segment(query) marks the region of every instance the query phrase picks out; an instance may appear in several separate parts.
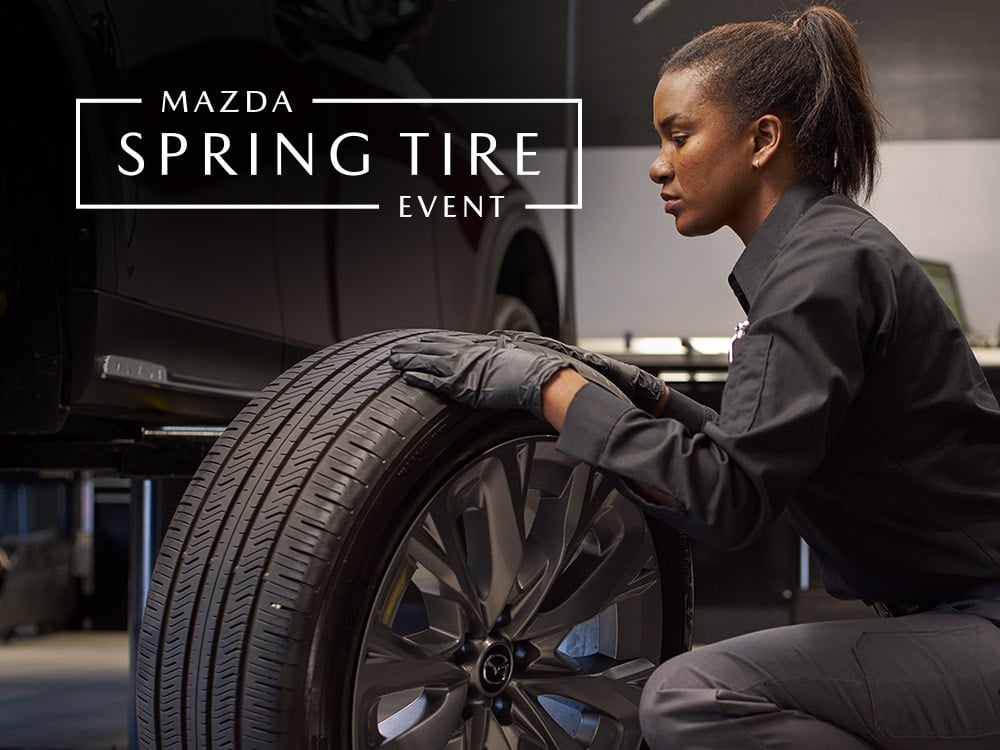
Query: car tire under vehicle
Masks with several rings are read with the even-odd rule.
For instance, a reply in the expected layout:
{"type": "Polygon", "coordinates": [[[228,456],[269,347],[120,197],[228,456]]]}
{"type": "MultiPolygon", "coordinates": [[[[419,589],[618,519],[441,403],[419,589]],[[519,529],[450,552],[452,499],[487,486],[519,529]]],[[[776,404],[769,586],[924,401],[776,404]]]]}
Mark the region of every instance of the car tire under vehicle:
{"type": "Polygon", "coordinates": [[[690,557],[684,538],[649,520],[600,473],[557,452],[551,428],[525,413],[474,411],[405,384],[386,362],[393,344],[421,336],[421,331],[391,331],[357,338],[320,351],[289,370],[246,406],[217,442],[193,479],[165,536],[149,589],[138,649],[136,702],[142,748],[407,748],[638,748],[640,741],[636,706],[644,679],[660,661],[689,647],[691,618],[690,557]]]}

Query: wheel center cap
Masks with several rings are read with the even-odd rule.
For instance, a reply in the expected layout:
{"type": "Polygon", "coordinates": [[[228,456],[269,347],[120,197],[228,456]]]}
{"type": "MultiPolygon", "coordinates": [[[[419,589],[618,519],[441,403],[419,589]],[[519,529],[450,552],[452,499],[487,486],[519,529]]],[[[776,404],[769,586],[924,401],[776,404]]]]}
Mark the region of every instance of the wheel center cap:
{"type": "Polygon", "coordinates": [[[513,656],[508,646],[504,644],[494,644],[484,653],[480,663],[479,676],[480,683],[487,694],[493,695],[502,691],[510,681],[513,665],[513,656]]]}

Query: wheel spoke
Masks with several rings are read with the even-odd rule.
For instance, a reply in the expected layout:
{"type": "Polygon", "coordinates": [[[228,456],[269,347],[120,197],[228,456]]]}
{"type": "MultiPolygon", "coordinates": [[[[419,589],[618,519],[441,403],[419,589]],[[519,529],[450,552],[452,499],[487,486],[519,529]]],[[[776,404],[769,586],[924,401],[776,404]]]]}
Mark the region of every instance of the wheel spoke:
{"type": "Polygon", "coordinates": [[[419,687],[443,687],[449,690],[460,690],[464,693],[468,675],[456,666],[438,658],[425,658],[418,660],[414,659],[404,662],[366,662],[359,676],[359,689],[362,696],[370,702],[377,700],[385,696],[419,687]]]}
{"type": "Polygon", "coordinates": [[[527,542],[527,552],[519,578],[522,590],[512,605],[512,621],[510,627],[511,633],[520,633],[537,612],[571,553],[570,544],[577,531],[581,516],[590,497],[591,471],[586,465],[576,465],[558,497],[544,497],[540,500],[527,542]]]}
{"type": "Polygon", "coordinates": [[[368,745],[397,750],[421,750],[426,747],[441,747],[457,732],[468,689],[468,674],[449,660],[427,652],[408,639],[395,634],[386,626],[379,623],[369,629],[366,653],[358,672],[355,715],[364,725],[368,745]]]}
{"type": "Polygon", "coordinates": [[[478,463],[475,473],[464,478],[460,491],[476,495],[462,516],[470,568],[482,603],[484,621],[489,626],[496,621],[506,605],[514,588],[524,555],[524,504],[525,490],[522,469],[513,450],[505,450],[478,463]]]}
{"type": "Polygon", "coordinates": [[[514,718],[515,729],[505,728],[505,735],[513,732],[519,735],[514,747],[520,747],[525,740],[548,750],[579,750],[579,745],[538,701],[536,696],[523,689],[520,682],[509,685],[507,693],[512,697],[512,714],[514,718]]]}
{"type": "Polygon", "coordinates": [[[489,750],[496,748],[500,750],[547,750],[547,746],[543,741],[516,725],[501,725],[491,713],[485,747],[489,750]]]}
{"type": "Polygon", "coordinates": [[[479,595],[470,572],[462,545],[456,534],[457,530],[453,519],[449,517],[448,510],[444,503],[435,503],[419,528],[412,532],[407,542],[407,554],[419,568],[414,575],[414,583],[426,594],[452,598],[462,606],[468,615],[480,619],[479,595]]]}
{"type": "Polygon", "coordinates": [[[491,723],[495,721],[494,716],[485,703],[478,703],[471,706],[472,714],[465,724],[460,747],[464,750],[477,750],[488,746],[492,749],[492,745],[487,745],[487,741],[491,728],[491,723]]]}
{"type": "Polygon", "coordinates": [[[599,657],[589,660],[594,666],[574,675],[523,677],[518,680],[518,685],[525,693],[536,697],[542,695],[555,695],[583,704],[585,712],[592,712],[619,719],[625,724],[638,723],[638,704],[643,684],[655,668],[655,664],[644,658],[637,658],[626,662],[612,663],[608,659],[599,657]]]}
{"type": "Polygon", "coordinates": [[[429,625],[426,630],[412,635],[410,639],[426,651],[441,655],[450,655],[464,642],[468,627],[468,616],[466,608],[460,603],[452,599],[423,592],[423,604],[429,625]]]}
{"type": "Polygon", "coordinates": [[[368,705],[387,695],[419,687],[431,686],[464,692],[468,677],[466,672],[449,660],[436,654],[429,653],[413,642],[393,633],[385,626],[377,624],[368,631],[367,651],[358,674],[358,690],[364,703],[368,705]]]}
{"type": "Polygon", "coordinates": [[[635,595],[655,584],[655,574],[643,575],[654,554],[640,513],[619,497],[614,504],[606,509],[596,518],[591,530],[593,534],[581,553],[552,585],[542,611],[523,629],[523,637],[533,639],[561,631],[566,632],[574,625],[585,622],[596,616],[618,599],[635,595]]]}
{"type": "Polygon", "coordinates": [[[395,661],[399,662],[411,659],[421,659],[429,655],[421,647],[410,640],[393,632],[387,624],[375,623],[370,626],[366,640],[366,658],[375,663],[395,661]]]}
{"type": "Polygon", "coordinates": [[[551,731],[549,722],[556,723],[563,733],[574,740],[574,747],[609,748],[634,748],[639,742],[641,734],[638,718],[638,705],[643,684],[655,667],[653,663],[643,658],[617,663],[602,657],[588,659],[578,674],[567,676],[522,677],[517,680],[516,690],[520,693],[519,703],[538,707],[549,720],[543,725],[551,731]]]}
{"type": "Polygon", "coordinates": [[[462,711],[465,704],[466,693],[464,689],[452,691],[426,690],[422,695],[395,715],[382,720],[378,724],[379,734],[387,740],[377,745],[382,750],[422,750],[445,747],[460,729],[462,711]]]}

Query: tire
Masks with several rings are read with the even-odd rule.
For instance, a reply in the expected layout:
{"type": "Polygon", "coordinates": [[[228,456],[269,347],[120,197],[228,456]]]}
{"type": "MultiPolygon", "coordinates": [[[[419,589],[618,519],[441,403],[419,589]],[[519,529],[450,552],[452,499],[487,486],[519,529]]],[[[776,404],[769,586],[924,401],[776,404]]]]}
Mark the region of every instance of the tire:
{"type": "Polygon", "coordinates": [[[495,301],[492,319],[492,330],[514,330],[541,333],[541,327],[531,308],[520,298],[508,295],[498,294],[495,301]]]}
{"type": "Polygon", "coordinates": [[[337,750],[372,748],[635,748],[640,744],[636,705],[643,680],[660,660],[688,648],[691,618],[690,556],[682,537],[649,523],[602,475],[555,452],[552,430],[526,413],[472,411],[405,384],[386,363],[391,346],[421,333],[397,330],[362,337],[322,350],[285,373],[245,408],[214,446],[191,483],[164,538],[151,582],[138,648],[136,701],[142,748],[311,748],[337,750]]]}

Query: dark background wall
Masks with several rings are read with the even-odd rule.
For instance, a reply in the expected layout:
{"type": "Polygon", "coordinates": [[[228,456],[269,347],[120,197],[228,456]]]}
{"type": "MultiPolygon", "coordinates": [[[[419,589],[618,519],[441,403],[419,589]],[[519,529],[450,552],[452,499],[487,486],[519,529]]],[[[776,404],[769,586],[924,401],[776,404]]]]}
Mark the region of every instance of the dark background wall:
{"type": "MultiPolygon", "coordinates": [[[[996,37],[1000,24],[1000,3],[984,0],[955,0],[945,3],[928,0],[844,0],[835,6],[855,21],[881,103],[891,123],[890,139],[987,138],[1000,136],[1000,46],[996,37]]],[[[694,35],[724,22],[770,19],[805,6],[784,0],[677,0],[639,27],[630,20],[643,3],[639,0],[608,2],[578,0],[578,95],[584,97],[586,145],[646,145],[654,142],[648,104],[662,60],[694,35]]],[[[445,2],[426,42],[410,53],[423,80],[436,96],[547,97],[564,96],[567,14],[564,0],[465,0],[445,2]],[[448,45],[434,42],[444,36],[448,45]]]]}

